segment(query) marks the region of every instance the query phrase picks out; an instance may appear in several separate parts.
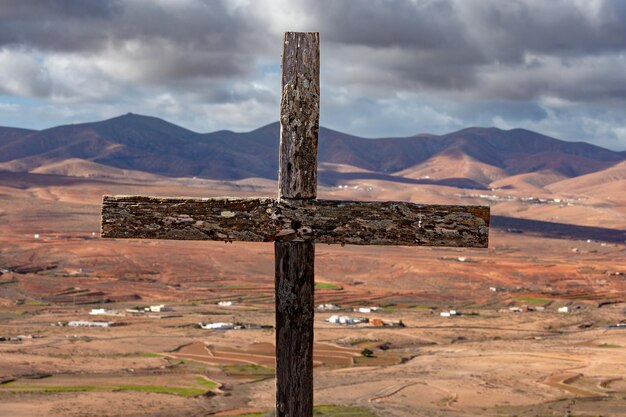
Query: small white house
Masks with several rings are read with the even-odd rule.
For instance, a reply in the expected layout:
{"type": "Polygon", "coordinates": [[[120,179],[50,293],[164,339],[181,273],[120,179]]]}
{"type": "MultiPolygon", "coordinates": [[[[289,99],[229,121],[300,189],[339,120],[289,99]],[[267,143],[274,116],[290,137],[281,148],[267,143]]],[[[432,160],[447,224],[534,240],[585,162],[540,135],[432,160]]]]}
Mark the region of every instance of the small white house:
{"type": "Polygon", "coordinates": [[[92,309],[89,313],[89,315],[98,315],[117,316],[124,316],[124,313],[120,311],[104,309],[105,308],[100,308],[98,309],[92,309]]]}
{"type": "Polygon", "coordinates": [[[227,307],[231,306],[235,303],[232,301],[219,301],[217,304],[218,306],[227,307]]]}
{"type": "Polygon", "coordinates": [[[378,311],[380,308],[375,306],[372,306],[368,307],[363,307],[355,308],[353,311],[361,313],[370,313],[374,311],[378,311]]]}
{"type": "Polygon", "coordinates": [[[317,306],[317,310],[324,311],[333,311],[341,309],[336,305],[327,303],[325,304],[321,304],[317,306]]]}
{"type": "Polygon", "coordinates": [[[235,326],[234,323],[218,322],[214,323],[199,323],[200,327],[203,329],[234,329],[235,326]]]}
{"type": "Polygon", "coordinates": [[[569,313],[569,307],[567,306],[562,306],[564,307],[559,307],[558,310],[559,313],[569,313]]]}
{"type": "Polygon", "coordinates": [[[440,312],[440,316],[443,317],[450,317],[458,315],[458,314],[456,310],[450,310],[446,312],[440,312]]]}

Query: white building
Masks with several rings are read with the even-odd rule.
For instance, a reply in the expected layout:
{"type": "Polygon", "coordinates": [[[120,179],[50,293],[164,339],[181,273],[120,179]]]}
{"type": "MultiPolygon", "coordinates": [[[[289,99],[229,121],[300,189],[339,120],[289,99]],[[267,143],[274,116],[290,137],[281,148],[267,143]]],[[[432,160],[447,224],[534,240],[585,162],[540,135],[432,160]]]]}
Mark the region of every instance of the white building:
{"type": "Polygon", "coordinates": [[[219,306],[226,307],[231,306],[235,303],[232,301],[220,301],[216,304],[219,306]]]}
{"type": "Polygon", "coordinates": [[[567,306],[562,306],[564,307],[559,307],[558,310],[559,313],[569,313],[569,307],[567,306]]]}
{"type": "Polygon", "coordinates": [[[354,310],[355,312],[364,313],[370,313],[374,311],[376,311],[380,309],[379,307],[362,307],[358,308],[355,308],[354,310]]]}
{"type": "Polygon", "coordinates": [[[70,321],[69,323],[68,321],[68,326],[73,327],[109,327],[115,324],[113,323],[115,322],[105,322],[93,321],[95,322],[87,321],[70,321]]]}
{"type": "Polygon", "coordinates": [[[328,322],[337,324],[341,324],[350,325],[360,323],[368,319],[366,319],[349,317],[350,316],[346,316],[332,315],[328,320],[328,322]]]}
{"type": "Polygon", "coordinates": [[[150,306],[149,309],[150,312],[160,312],[171,311],[171,308],[168,307],[164,305],[153,305],[155,306],[150,306]]]}
{"type": "Polygon", "coordinates": [[[120,311],[110,310],[102,308],[98,308],[100,309],[92,309],[89,313],[89,315],[98,315],[117,316],[122,316],[126,315],[124,313],[120,311]]]}
{"type": "Polygon", "coordinates": [[[321,304],[317,306],[317,310],[324,311],[333,311],[338,310],[341,308],[336,305],[332,304],[325,303],[327,304],[321,304]]]}
{"type": "Polygon", "coordinates": [[[214,323],[199,323],[199,324],[202,329],[234,329],[235,325],[232,323],[221,322],[218,322],[214,323]]]}

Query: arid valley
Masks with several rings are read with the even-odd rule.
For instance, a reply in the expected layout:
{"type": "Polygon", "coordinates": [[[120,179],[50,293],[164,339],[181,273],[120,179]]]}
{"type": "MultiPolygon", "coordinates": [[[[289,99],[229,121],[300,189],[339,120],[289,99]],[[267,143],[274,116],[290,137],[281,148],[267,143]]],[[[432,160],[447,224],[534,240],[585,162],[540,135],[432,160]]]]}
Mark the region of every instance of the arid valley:
{"type": "Polygon", "coordinates": [[[0,0],[0,417],[626,417],[626,1],[306,0],[0,0]]]}
{"type": "MultiPolygon", "coordinates": [[[[559,141],[530,131],[471,128],[448,134],[369,140],[322,128],[320,133],[318,198],[341,200],[400,201],[431,204],[489,205],[492,213],[488,249],[385,246],[315,245],[315,304],[314,395],[317,416],[599,416],[626,416],[626,161],[625,154],[581,143],[559,141]]],[[[276,196],[278,124],[243,133],[224,131],[201,135],[153,117],[129,114],[105,121],[64,126],[38,131],[0,127],[0,416],[270,416],[274,406],[274,245],[270,243],[102,239],[100,233],[102,195],[137,195],[207,197],[276,196]]]]}
{"type": "MultiPolygon", "coordinates": [[[[316,311],[315,402],[320,416],[625,416],[626,410],[626,329],[625,324],[626,256],[623,232],[626,228],[626,203],[623,176],[596,186],[566,189],[532,186],[520,181],[510,187],[485,192],[439,185],[398,183],[382,180],[347,180],[343,186],[320,186],[320,197],[332,199],[402,200],[427,203],[491,204],[494,219],[488,249],[329,246],[316,245],[316,304],[335,304],[341,311],[316,311]],[[347,326],[326,321],[336,314],[369,318],[369,322],[347,326]],[[497,217],[529,220],[499,226],[497,217]],[[375,305],[378,309],[353,311],[375,305]],[[458,314],[443,318],[452,309],[458,314]]],[[[192,416],[209,415],[264,416],[273,408],[274,293],[273,244],[101,239],[98,235],[102,194],[213,196],[275,196],[275,181],[261,179],[218,181],[189,178],[177,179],[129,173],[124,177],[7,172],[0,174],[0,318],[0,396],[0,416],[192,416]],[[67,327],[68,321],[113,321],[113,327],[67,327]],[[197,323],[244,323],[243,329],[201,329],[197,323]],[[169,312],[127,312],[136,306],[167,305],[169,312]],[[91,316],[91,310],[103,309],[109,316],[91,316]]]]}

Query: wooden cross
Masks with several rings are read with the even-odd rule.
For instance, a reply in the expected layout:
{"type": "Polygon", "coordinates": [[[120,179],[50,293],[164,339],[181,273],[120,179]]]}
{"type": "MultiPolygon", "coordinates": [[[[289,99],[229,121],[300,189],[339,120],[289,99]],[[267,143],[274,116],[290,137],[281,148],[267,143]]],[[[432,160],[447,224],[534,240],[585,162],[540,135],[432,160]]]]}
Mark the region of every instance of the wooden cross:
{"type": "Polygon", "coordinates": [[[279,188],[278,198],[163,198],[139,196],[105,196],[103,200],[102,221],[102,236],[109,238],[129,238],[274,242],[275,252],[276,358],[276,417],[311,417],[313,408],[314,243],[372,245],[414,245],[472,247],[488,247],[489,208],[481,206],[422,205],[405,202],[372,202],[316,200],[317,178],[317,154],[319,119],[319,33],[286,32],[283,37],[279,188]]]}

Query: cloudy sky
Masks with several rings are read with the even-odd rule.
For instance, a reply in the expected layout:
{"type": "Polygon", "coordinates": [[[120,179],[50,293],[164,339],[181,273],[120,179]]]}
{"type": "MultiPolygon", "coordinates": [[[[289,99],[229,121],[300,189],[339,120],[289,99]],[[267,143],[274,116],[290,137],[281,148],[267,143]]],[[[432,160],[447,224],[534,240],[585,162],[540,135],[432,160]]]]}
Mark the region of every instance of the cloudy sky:
{"type": "Polygon", "coordinates": [[[102,119],[129,112],[154,115],[202,133],[221,129],[250,130],[278,119],[281,35],[283,31],[319,31],[321,41],[322,125],[364,137],[407,136],[423,132],[445,133],[470,126],[524,127],[566,140],[584,140],[617,150],[626,150],[626,1],[613,0],[301,0],[0,0],[0,125],[37,128],[102,119]]]}

